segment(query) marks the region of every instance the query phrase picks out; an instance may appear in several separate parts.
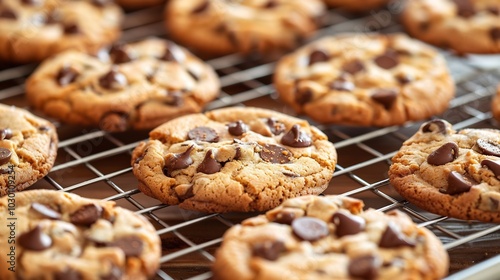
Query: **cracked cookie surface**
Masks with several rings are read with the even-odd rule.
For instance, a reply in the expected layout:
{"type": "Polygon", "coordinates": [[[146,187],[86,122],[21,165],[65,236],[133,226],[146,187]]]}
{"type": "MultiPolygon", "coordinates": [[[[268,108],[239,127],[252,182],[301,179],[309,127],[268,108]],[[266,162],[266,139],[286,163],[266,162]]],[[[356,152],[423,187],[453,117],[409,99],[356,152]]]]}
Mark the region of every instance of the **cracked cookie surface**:
{"type": "Polygon", "coordinates": [[[500,130],[490,129],[477,129],[471,128],[455,131],[447,121],[437,119],[426,123],[421,126],[418,132],[405,142],[399,151],[393,158],[389,173],[391,183],[398,192],[410,202],[427,211],[438,214],[466,220],[479,220],[485,222],[500,222],[500,130]]]}
{"type": "Polygon", "coordinates": [[[404,10],[401,16],[401,20],[408,32],[413,36],[419,39],[438,46],[452,49],[459,53],[500,53],[500,2],[496,0],[416,0],[414,1],[408,1],[404,10]]]}
{"type": "Polygon", "coordinates": [[[360,200],[346,197],[328,195],[326,196],[306,196],[290,199],[278,207],[262,215],[248,219],[226,231],[222,243],[215,256],[216,258],[212,269],[216,279],[235,279],[250,280],[267,279],[440,279],[448,273],[448,256],[439,239],[425,228],[419,227],[403,212],[395,210],[385,213],[373,209],[363,210],[364,203],[360,200]]]}
{"type": "Polygon", "coordinates": [[[57,152],[58,140],[57,131],[53,124],[48,121],[38,117],[23,109],[12,106],[0,104],[0,197],[14,191],[21,191],[33,184],[47,174],[53,166],[57,152]]]}
{"type": "Polygon", "coordinates": [[[37,62],[68,49],[73,49],[90,53],[95,53],[104,46],[112,43],[121,35],[122,10],[111,1],[105,0],[1,0],[0,5],[0,60],[17,62],[18,63],[37,62]]]}
{"type": "MultiPolygon", "coordinates": [[[[160,240],[154,228],[144,217],[126,209],[116,206],[115,202],[83,198],[78,195],[49,190],[31,190],[15,194],[15,206],[12,210],[8,205],[8,196],[0,199],[0,213],[4,216],[15,217],[15,233],[13,237],[8,227],[1,227],[0,236],[5,241],[0,244],[1,252],[10,252],[8,240],[15,240],[15,273],[6,269],[0,270],[0,278],[5,280],[24,279],[68,280],[73,279],[110,279],[119,280],[136,279],[141,280],[150,279],[158,269],[161,252],[160,240]]],[[[9,257],[7,253],[0,256],[2,263],[8,263],[9,257]]]]}
{"type": "Polygon", "coordinates": [[[150,38],[139,42],[127,44],[116,44],[106,52],[102,52],[98,58],[84,53],[71,51],[60,54],[44,62],[27,80],[26,93],[29,102],[37,109],[64,122],[84,126],[98,126],[105,131],[123,131],[129,129],[151,129],[175,117],[186,114],[200,112],[205,104],[214,99],[219,93],[219,79],[212,68],[183,48],[169,41],[154,38],[150,38]]]}
{"type": "Polygon", "coordinates": [[[386,126],[403,124],[407,121],[423,119],[445,111],[454,94],[454,84],[443,57],[429,46],[412,39],[403,34],[341,34],[341,35],[326,37],[311,43],[284,57],[277,64],[274,79],[275,86],[282,100],[293,107],[299,113],[304,113],[319,122],[351,125],[372,126],[386,126]]]}
{"type": "Polygon", "coordinates": [[[181,117],[166,123],[152,131],[148,142],[142,142],[134,151],[132,157],[133,172],[139,181],[139,189],[147,195],[154,197],[167,204],[174,205],[178,204],[182,208],[206,212],[251,211],[264,211],[277,206],[285,199],[301,195],[321,193],[327,186],[333,175],[337,157],[335,147],[320,130],[310,125],[307,121],[269,110],[254,108],[242,108],[234,107],[181,117]]]}
{"type": "Polygon", "coordinates": [[[167,28],[174,39],[184,45],[205,53],[221,55],[236,52],[246,53],[255,52],[267,52],[288,50],[298,45],[300,41],[312,35],[321,24],[318,19],[325,13],[325,7],[321,0],[310,0],[306,1],[298,0],[245,0],[241,1],[223,0],[198,0],[194,1],[172,0],[167,4],[165,15],[167,28]]]}

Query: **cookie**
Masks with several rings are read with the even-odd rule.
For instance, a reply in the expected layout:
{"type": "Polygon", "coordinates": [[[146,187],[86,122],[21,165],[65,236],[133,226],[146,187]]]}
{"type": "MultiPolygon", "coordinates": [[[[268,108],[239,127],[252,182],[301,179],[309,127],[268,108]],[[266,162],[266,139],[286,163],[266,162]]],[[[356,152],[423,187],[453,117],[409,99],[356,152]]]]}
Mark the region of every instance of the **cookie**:
{"type": "Polygon", "coordinates": [[[500,83],[497,87],[497,92],[495,96],[493,97],[492,102],[491,109],[493,117],[498,121],[500,121],[500,83]]]}
{"type": "Polygon", "coordinates": [[[388,0],[324,0],[324,1],[328,6],[333,7],[337,7],[353,12],[364,12],[369,11],[373,9],[379,8],[385,5],[390,1],[388,0]]]}
{"type": "Polygon", "coordinates": [[[404,10],[401,16],[401,20],[409,34],[419,39],[438,46],[452,49],[459,53],[500,53],[500,2],[496,0],[416,0],[414,1],[408,1],[404,10]]]}
{"type": "Polygon", "coordinates": [[[29,78],[26,83],[26,95],[29,102],[37,109],[63,122],[83,126],[97,126],[106,131],[123,131],[129,129],[151,129],[175,117],[186,114],[200,112],[205,104],[217,97],[220,87],[217,75],[211,67],[180,46],[166,40],[150,38],[139,42],[127,44],[117,44],[110,48],[108,52],[101,52],[98,58],[81,52],[69,51],[58,55],[44,62],[29,78]]]}
{"type": "Polygon", "coordinates": [[[126,9],[130,9],[134,10],[136,9],[157,6],[164,4],[165,0],[116,0],[115,2],[122,7],[126,9]]]}
{"type": "Polygon", "coordinates": [[[53,124],[48,121],[38,117],[23,109],[12,106],[0,104],[0,196],[18,191],[22,191],[43,177],[49,172],[53,165],[57,154],[58,138],[56,129],[53,124]]]}
{"type": "Polygon", "coordinates": [[[44,279],[51,280],[66,279],[150,279],[158,269],[161,252],[160,240],[153,226],[142,216],[115,205],[115,202],[83,198],[77,195],[49,190],[31,190],[16,194],[11,198],[5,197],[0,200],[0,213],[7,218],[7,225],[0,229],[0,238],[5,241],[0,243],[1,253],[0,259],[3,264],[0,273],[0,278],[5,280],[22,279],[44,279]]]}
{"type": "Polygon", "coordinates": [[[0,60],[9,61],[18,63],[37,62],[62,51],[70,49],[91,53],[95,53],[104,46],[112,43],[121,35],[122,10],[112,1],[108,0],[1,0],[0,5],[0,60]]]}
{"type": "Polygon", "coordinates": [[[443,57],[432,48],[403,34],[351,34],[347,33],[323,38],[305,46],[279,60],[274,74],[274,85],[282,100],[293,107],[299,113],[304,114],[321,123],[382,127],[402,124],[408,121],[420,120],[445,111],[454,95],[454,84],[443,57]]]}
{"type": "Polygon", "coordinates": [[[166,25],[170,35],[179,43],[202,52],[214,55],[219,55],[237,52],[244,53],[259,52],[264,53],[287,50],[296,46],[304,39],[312,35],[321,24],[319,20],[325,11],[325,7],[321,0],[247,0],[243,1],[207,0],[195,0],[191,1],[173,0],[167,4],[165,12],[166,25]]]}
{"type": "Polygon", "coordinates": [[[363,201],[351,198],[331,195],[327,196],[305,196],[288,200],[278,207],[262,215],[248,219],[226,231],[221,245],[217,252],[213,267],[214,279],[339,279],[441,279],[448,271],[449,262],[447,253],[438,238],[428,230],[413,223],[409,216],[398,210],[383,213],[373,209],[363,210],[363,201]]]}
{"type": "Polygon", "coordinates": [[[139,190],[146,194],[170,205],[178,204],[181,208],[205,212],[252,211],[264,211],[277,206],[285,199],[301,195],[321,193],[327,186],[332,177],[337,158],[335,147],[320,130],[312,126],[306,121],[266,109],[235,107],[211,111],[201,114],[193,114],[175,119],[153,130],[150,134],[149,141],[140,143],[133,152],[132,157],[133,172],[139,182],[139,190]]]}
{"type": "Polygon", "coordinates": [[[467,220],[479,220],[485,222],[500,222],[500,130],[471,128],[458,131],[453,130],[451,124],[443,120],[437,119],[423,124],[417,132],[405,142],[397,154],[393,157],[389,172],[390,182],[399,193],[410,202],[423,209],[436,214],[467,220]]]}

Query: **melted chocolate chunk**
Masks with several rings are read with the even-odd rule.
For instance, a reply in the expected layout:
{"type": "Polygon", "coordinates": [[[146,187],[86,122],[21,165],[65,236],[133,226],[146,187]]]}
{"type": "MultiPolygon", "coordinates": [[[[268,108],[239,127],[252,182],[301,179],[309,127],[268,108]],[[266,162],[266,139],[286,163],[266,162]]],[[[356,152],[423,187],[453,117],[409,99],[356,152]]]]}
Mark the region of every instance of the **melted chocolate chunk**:
{"type": "Polygon", "coordinates": [[[390,69],[395,67],[399,64],[399,60],[397,52],[389,49],[383,54],[375,58],[374,61],[378,66],[384,69],[390,69]]]}
{"type": "Polygon", "coordinates": [[[186,151],[172,155],[172,156],[165,160],[165,165],[163,169],[163,173],[167,176],[171,177],[171,172],[177,170],[185,168],[192,164],[193,162],[192,158],[190,156],[191,151],[194,149],[194,145],[190,145],[186,151]]]}
{"type": "Polygon", "coordinates": [[[177,45],[173,43],[169,43],[165,48],[165,52],[161,58],[162,60],[170,62],[182,62],[184,59],[184,55],[182,51],[177,45]]]}
{"type": "Polygon", "coordinates": [[[339,77],[339,78],[330,83],[329,87],[334,90],[341,91],[351,92],[352,91],[356,88],[355,87],[354,83],[351,82],[342,77],[339,77]]]}
{"type": "Polygon", "coordinates": [[[207,11],[210,6],[210,1],[208,0],[206,0],[201,3],[201,4],[194,8],[191,12],[191,14],[199,14],[204,12],[207,11]]]}
{"type": "Polygon", "coordinates": [[[164,103],[170,106],[181,106],[184,102],[183,93],[180,91],[168,91],[165,97],[165,99],[164,103]]]}
{"type": "Polygon", "coordinates": [[[136,257],[140,256],[143,250],[144,244],[142,240],[139,237],[135,236],[124,236],[126,237],[121,237],[117,239],[112,242],[107,243],[106,246],[111,247],[117,247],[121,249],[124,253],[126,257],[136,257]]]}
{"type": "Polygon", "coordinates": [[[383,105],[385,109],[389,110],[392,106],[392,105],[397,98],[399,93],[395,90],[391,89],[377,89],[379,90],[375,90],[371,96],[371,97],[374,101],[383,105]]]}
{"type": "Polygon", "coordinates": [[[275,0],[268,0],[266,4],[263,7],[267,9],[271,9],[277,7],[279,4],[280,3],[275,0]]]}
{"type": "Polygon", "coordinates": [[[446,125],[443,120],[437,119],[435,120],[433,120],[426,123],[422,126],[422,132],[427,133],[434,133],[447,134],[446,127],[446,125]]]}
{"type": "Polygon", "coordinates": [[[67,66],[63,66],[59,71],[56,77],[57,83],[61,86],[65,86],[74,82],[79,75],[79,74],[73,67],[67,66]]]}
{"type": "Polygon", "coordinates": [[[103,130],[107,131],[116,132],[124,131],[128,129],[129,120],[129,116],[127,113],[121,112],[109,112],[104,114],[101,118],[99,125],[99,127],[103,130]]]}
{"type": "Polygon", "coordinates": [[[281,142],[282,144],[287,146],[299,148],[304,147],[308,147],[312,145],[312,141],[309,135],[301,130],[301,129],[300,125],[296,124],[292,126],[292,128],[282,137],[281,142]]]}
{"type": "Polygon", "coordinates": [[[500,15],[500,8],[495,6],[490,6],[489,8],[488,6],[486,10],[490,13],[496,15],[500,15]]]}
{"type": "Polygon", "coordinates": [[[436,165],[443,165],[450,162],[454,161],[458,156],[459,152],[459,148],[457,144],[452,142],[448,142],[440,147],[434,151],[428,156],[427,161],[429,164],[436,165]]]}
{"type": "Polygon", "coordinates": [[[409,239],[393,224],[389,222],[386,229],[384,232],[381,237],[379,244],[380,247],[387,248],[394,248],[404,246],[414,247],[416,245],[415,241],[411,240],[407,240],[409,239]]]}
{"type": "Polygon", "coordinates": [[[17,242],[23,247],[27,250],[38,251],[42,251],[52,246],[52,240],[49,235],[45,234],[41,228],[38,224],[36,227],[31,230],[27,232],[22,233],[18,238],[17,242]]]}
{"type": "Polygon", "coordinates": [[[395,78],[401,85],[405,85],[413,81],[413,78],[410,76],[406,74],[398,74],[395,78]]]}
{"type": "Polygon", "coordinates": [[[376,279],[378,275],[378,272],[381,266],[382,262],[378,257],[370,255],[365,255],[367,256],[362,256],[354,258],[349,262],[348,269],[349,275],[355,278],[371,280],[372,279],[376,279]]]}
{"type": "Polygon", "coordinates": [[[228,126],[228,131],[231,135],[236,136],[240,136],[248,131],[249,128],[248,127],[243,121],[239,120],[238,121],[230,123],[226,126],[228,126]]]}
{"type": "Polygon", "coordinates": [[[315,64],[315,63],[328,61],[330,57],[329,56],[327,53],[321,50],[313,50],[309,56],[309,63],[307,64],[311,65],[315,64]]]}
{"type": "Polygon", "coordinates": [[[452,0],[455,4],[457,8],[457,12],[459,16],[468,18],[469,17],[473,16],[476,12],[474,6],[471,2],[470,0],[452,0]]]}
{"type": "Polygon", "coordinates": [[[285,245],[282,241],[276,240],[270,240],[266,241],[260,242],[253,244],[252,248],[252,252],[253,256],[254,256],[266,259],[272,261],[278,259],[279,255],[286,250],[285,245]]]}
{"type": "Polygon", "coordinates": [[[291,225],[293,231],[296,236],[303,240],[308,241],[315,241],[320,239],[328,235],[329,233],[328,225],[324,221],[317,218],[309,217],[301,217],[294,220],[291,225]]]}
{"type": "Polygon", "coordinates": [[[1,165],[5,164],[9,162],[12,155],[12,152],[8,149],[1,147],[0,148],[0,165],[1,165]]]}
{"type": "Polygon", "coordinates": [[[3,140],[7,139],[11,139],[13,137],[12,130],[8,128],[4,128],[6,129],[0,129],[0,141],[3,140]]]}
{"type": "Polygon", "coordinates": [[[294,219],[296,218],[294,213],[292,212],[281,212],[279,213],[278,213],[273,221],[273,222],[281,224],[284,224],[291,225],[294,219]]]}
{"type": "Polygon", "coordinates": [[[468,192],[474,184],[475,183],[473,179],[468,176],[464,176],[458,172],[457,171],[453,171],[449,173],[448,178],[448,187],[446,190],[442,189],[438,190],[442,193],[452,195],[459,194],[464,192],[468,192]]]}
{"type": "Polygon", "coordinates": [[[109,51],[109,55],[114,64],[119,64],[129,62],[133,60],[131,56],[127,51],[123,44],[114,44],[109,51]]]}
{"type": "Polygon", "coordinates": [[[476,142],[476,144],[480,152],[485,155],[490,155],[500,157],[500,145],[496,143],[492,143],[491,141],[480,139],[479,138],[476,142]]]}
{"type": "Polygon", "coordinates": [[[287,149],[277,145],[271,144],[265,144],[262,148],[262,149],[259,154],[261,158],[265,161],[272,163],[278,164],[282,164],[289,163],[293,158],[293,154],[288,150],[287,149]]]}
{"type": "Polygon", "coordinates": [[[361,61],[357,60],[353,60],[353,61],[347,63],[342,67],[343,71],[348,73],[352,75],[354,75],[359,72],[364,70],[365,69],[364,65],[361,61]]]}
{"type": "Polygon", "coordinates": [[[310,89],[306,89],[300,90],[297,89],[295,93],[295,102],[299,104],[299,105],[303,105],[311,101],[312,101],[313,97],[314,97],[313,93],[310,89]]]}
{"type": "Polygon", "coordinates": [[[490,196],[490,200],[492,207],[492,209],[496,210],[497,209],[498,209],[500,205],[500,201],[498,199],[492,198],[490,196]]]}
{"type": "Polygon", "coordinates": [[[486,159],[482,161],[481,160],[481,165],[486,167],[493,172],[497,179],[500,179],[500,162],[487,159],[486,159]]]}
{"type": "Polygon", "coordinates": [[[4,9],[0,11],[0,18],[7,19],[13,19],[13,20],[17,19],[17,15],[14,10],[7,8],[2,8],[4,9]]]}
{"type": "Polygon", "coordinates": [[[266,122],[266,123],[270,129],[272,134],[277,135],[278,135],[284,132],[285,130],[285,125],[274,118],[268,118],[266,122]]]}
{"type": "Polygon", "coordinates": [[[31,204],[31,209],[35,211],[49,219],[58,220],[62,219],[61,218],[61,214],[48,206],[47,205],[35,202],[31,204]]]}
{"type": "Polygon", "coordinates": [[[95,223],[101,216],[103,211],[102,207],[94,204],[88,204],[81,207],[76,211],[70,215],[70,219],[71,223],[82,226],[89,226],[95,223]]]}
{"type": "Polygon", "coordinates": [[[190,130],[188,133],[188,138],[195,141],[206,142],[215,143],[219,141],[219,137],[216,131],[213,129],[209,127],[200,126],[190,130]]]}
{"type": "Polygon", "coordinates": [[[43,2],[42,0],[23,0],[21,1],[24,5],[33,6],[40,6],[44,3],[43,2]]]}
{"type": "Polygon", "coordinates": [[[207,174],[211,174],[216,173],[220,171],[222,167],[221,163],[220,163],[215,159],[214,154],[212,150],[209,150],[206,154],[204,159],[203,160],[197,168],[197,172],[199,172],[207,174]]]}
{"type": "Polygon", "coordinates": [[[347,214],[340,212],[338,212],[333,215],[332,220],[336,227],[336,236],[341,237],[348,235],[353,235],[358,233],[364,230],[366,222],[363,218],[358,216],[347,214]]]}
{"type": "Polygon", "coordinates": [[[489,33],[490,37],[493,41],[496,41],[500,40],[500,27],[494,27],[490,29],[489,33]]]}
{"type": "Polygon", "coordinates": [[[69,267],[65,267],[67,268],[63,271],[57,272],[54,274],[54,280],[82,280],[83,278],[80,272],[69,267]]]}
{"type": "Polygon", "coordinates": [[[99,82],[100,86],[106,89],[113,90],[118,90],[122,89],[126,86],[128,82],[126,76],[121,73],[118,71],[117,67],[112,67],[110,71],[101,77],[99,78],[99,82]]]}
{"type": "Polygon", "coordinates": [[[65,34],[73,35],[76,34],[80,33],[80,29],[78,25],[75,23],[70,23],[63,25],[63,30],[65,34]]]}

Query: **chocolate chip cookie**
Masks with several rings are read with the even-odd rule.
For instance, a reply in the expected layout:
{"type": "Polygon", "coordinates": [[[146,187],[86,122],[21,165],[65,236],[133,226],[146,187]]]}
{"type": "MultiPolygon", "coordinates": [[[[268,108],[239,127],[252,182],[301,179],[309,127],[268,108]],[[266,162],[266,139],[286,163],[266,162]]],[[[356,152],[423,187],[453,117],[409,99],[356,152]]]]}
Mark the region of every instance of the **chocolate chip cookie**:
{"type": "Polygon", "coordinates": [[[75,279],[150,279],[158,269],[161,252],[160,240],[153,226],[142,216],[120,207],[116,206],[114,202],[88,199],[72,194],[47,190],[31,190],[15,194],[14,198],[5,197],[0,200],[0,212],[2,217],[8,217],[7,222],[11,227],[2,226],[0,230],[0,237],[3,241],[0,246],[2,252],[0,259],[3,264],[0,273],[0,279],[27,279],[67,280],[75,279]],[[14,257],[8,256],[9,252],[14,252],[14,257]],[[6,267],[14,267],[15,273],[6,267]]]}
{"type": "Polygon", "coordinates": [[[419,39],[438,46],[452,49],[459,53],[500,53],[500,2],[496,0],[417,0],[413,1],[407,1],[406,7],[401,16],[401,20],[408,32],[413,36],[419,39]]]}
{"type": "Polygon", "coordinates": [[[205,53],[219,55],[236,52],[246,53],[255,52],[267,53],[267,52],[287,50],[293,48],[302,40],[312,35],[321,24],[319,20],[324,13],[325,7],[321,0],[251,0],[237,1],[215,0],[194,0],[190,1],[178,0],[171,0],[167,5],[165,13],[166,25],[170,35],[177,41],[184,45],[205,53]]]}
{"type": "Polygon", "coordinates": [[[44,62],[28,79],[26,85],[26,96],[32,105],[46,114],[67,123],[85,126],[97,126],[106,131],[123,131],[129,129],[151,129],[175,117],[186,114],[200,112],[203,106],[218,96],[220,88],[218,77],[212,68],[183,48],[169,41],[155,38],[150,38],[139,42],[127,44],[116,44],[106,52],[101,52],[97,58],[81,52],[69,51],[56,56],[44,62]]]}
{"type": "Polygon", "coordinates": [[[282,100],[293,107],[299,113],[304,113],[319,122],[328,123],[368,126],[386,126],[403,124],[407,121],[424,119],[446,110],[449,102],[454,95],[454,83],[449,73],[444,58],[431,47],[410,38],[403,34],[342,34],[336,36],[326,37],[312,43],[284,57],[278,62],[274,78],[274,84],[282,100]]]}
{"type": "Polygon", "coordinates": [[[49,172],[53,165],[57,154],[58,138],[56,130],[53,124],[46,120],[35,116],[26,110],[11,106],[0,104],[0,196],[23,190],[31,185],[43,177],[49,172]]]}
{"type": "Polygon", "coordinates": [[[133,172],[139,181],[139,190],[169,205],[178,205],[182,208],[206,212],[251,211],[264,211],[277,206],[285,199],[301,195],[321,193],[327,186],[332,177],[337,158],[335,147],[320,130],[312,126],[306,121],[266,109],[235,107],[210,111],[203,114],[193,114],[175,119],[151,131],[149,141],[141,143],[134,151],[132,157],[133,172]]]}
{"type": "Polygon", "coordinates": [[[241,225],[235,225],[224,234],[222,244],[216,253],[213,272],[216,279],[392,279],[440,279],[447,274],[449,262],[447,254],[438,238],[425,228],[419,227],[404,213],[396,210],[385,213],[370,209],[363,211],[363,201],[355,199],[330,195],[331,196],[305,196],[288,200],[278,207],[262,215],[245,220],[241,225]]]}
{"type": "Polygon", "coordinates": [[[121,35],[122,10],[112,0],[1,0],[0,5],[0,60],[22,63],[40,61],[52,55],[68,49],[72,49],[95,54],[100,48],[113,42],[121,35]]]}
{"type": "Polygon", "coordinates": [[[428,211],[438,214],[466,220],[478,220],[486,222],[500,222],[500,130],[488,129],[475,129],[471,128],[455,131],[449,123],[443,120],[438,119],[423,124],[415,135],[403,143],[401,149],[393,158],[389,173],[391,183],[398,192],[410,202],[428,211]]]}
{"type": "Polygon", "coordinates": [[[389,2],[389,0],[324,0],[324,1],[328,6],[335,7],[339,7],[346,10],[353,12],[362,12],[369,11],[373,9],[379,8],[383,6],[389,2]]]}

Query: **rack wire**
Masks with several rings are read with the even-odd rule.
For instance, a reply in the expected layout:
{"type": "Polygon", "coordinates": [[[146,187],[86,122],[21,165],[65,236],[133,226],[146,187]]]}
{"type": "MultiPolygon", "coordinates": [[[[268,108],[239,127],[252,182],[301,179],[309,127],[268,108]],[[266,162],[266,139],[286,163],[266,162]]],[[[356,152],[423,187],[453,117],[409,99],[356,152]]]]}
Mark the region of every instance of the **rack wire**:
{"type": "MultiPolygon", "coordinates": [[[[147,132],[108,133],[100,130],[63,125],[54,120],[61,140],[55,166],[46,177],[35,184],[32,189],[49,189],[75,193],[87,197],[115,201],[119,205],[145,216],[153,223],[162,240],[161,268],[154,279],[211,279],[210,267],[214,260],[214,253],[220,244],[224,232],[231,226],[257,213],[205,214],[165,205],[140,193],[130,167],[130,155],[135,146],[148,137],[147,132]]],[[[391,159],[403,142],[416,132],[421,122],[383,128],[367,128],[317,124],[309,120],[327,134],[337,149],[339,161],[333,179],[324,194],[339,194],[363,199],[366,206],[384,211],[397,208],[407,213],[422,227],[427,227],[439,237],[448,251],[451,262],[449,279],[466,279],[464,275],[492,268],[485,264],[498,263],[497,258],[491,258],[500,253],[500,225],[454,219],[435,215],[421,210],[405,201],[389,184],[387,173],[391,159]],[[489,259],[482,266],[476,264],[489,259]]],[[[500,56],[456,56],[451,52],[440,50],[447,60],[457,86],[456,97],[451,101],[449,110],[439,116],[453,124],[455,129],[470,127],[500,128],[491,117],[490,106],[491,98],[500,79],[500,56]]],[[[253,106],[266,108],[294,115],[293,110],[279,101],[272,84],[272,75],[277,58],[245,57],[236,54],[207,60],[219,74],[222,86],[221,96],[207,106],[206,110],[230,106],[253,106]]],[[[329,11],[322,28],[313,39],[342,32],[371,32],[376,31],[384,33],[403,31],[397,20],[398,2],[394,5],[362,15],[354,15],[333,9],[329,11]]],[[[169,38],[163,26],[162,6],[127,12],[123,28],[122,42],[134,41],[150,36],[169,38]]],[[[24,82],[37,65],[12,65],[0,64],[0,99],[2,103],[29,108],[24,96],[24,82]]]]}

